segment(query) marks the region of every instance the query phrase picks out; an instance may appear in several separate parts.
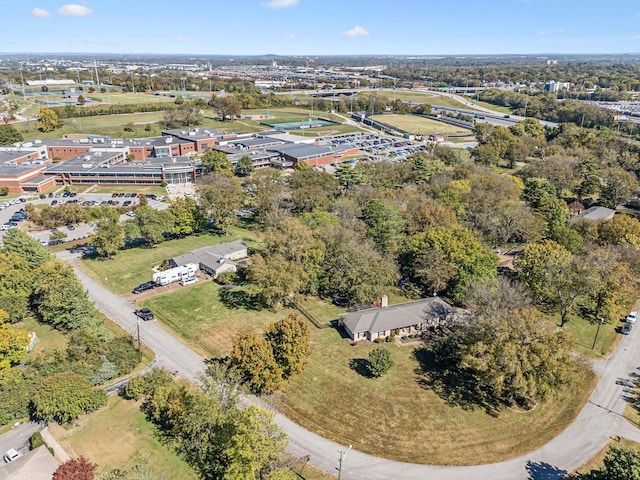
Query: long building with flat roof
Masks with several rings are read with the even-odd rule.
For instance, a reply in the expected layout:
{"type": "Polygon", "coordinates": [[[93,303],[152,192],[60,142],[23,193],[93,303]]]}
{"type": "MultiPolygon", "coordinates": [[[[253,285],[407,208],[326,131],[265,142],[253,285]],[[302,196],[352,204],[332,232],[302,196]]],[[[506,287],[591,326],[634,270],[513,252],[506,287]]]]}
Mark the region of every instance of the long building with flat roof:
{"type": "Polygon", "coordinates": [[[50,166],[43,173],[48,176],[55,176],[56,183],[64,185],[93,184],[124,185],[154,185],[184,183],[194,183],[197,175],[201,173],[201,162],[187,157],[150,158],[144,161],[126,161],[126,155],[119,153],[113,153],[93,152],[73,159],[50,166]]]}

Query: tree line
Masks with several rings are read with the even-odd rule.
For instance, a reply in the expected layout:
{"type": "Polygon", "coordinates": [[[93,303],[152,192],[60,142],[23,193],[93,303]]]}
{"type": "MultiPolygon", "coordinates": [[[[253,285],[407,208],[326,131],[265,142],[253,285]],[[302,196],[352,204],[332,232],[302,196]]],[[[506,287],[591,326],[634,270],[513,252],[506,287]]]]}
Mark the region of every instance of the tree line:
{"type": "Polygon", "coordinates": [[[140,361],[131,337],[114,335],[108,328],[83,289],[70,266],[51,256],[48,250],[16,228],[5,235],[3,248],[0,252],[0,335],[2,339],[0,351],[0,423],[6,424],[16,418],[29,417],[64,423],[75,419],[79,414],[94,410],[106,402],[105,390],[94,387],[131,371],[140,361]],[[64,334],[68,343],[57,349],[48,350],[26,360],[26,348],[31,340],[21,326],[23,321],[31,318],[48,325],[64,334]]]}

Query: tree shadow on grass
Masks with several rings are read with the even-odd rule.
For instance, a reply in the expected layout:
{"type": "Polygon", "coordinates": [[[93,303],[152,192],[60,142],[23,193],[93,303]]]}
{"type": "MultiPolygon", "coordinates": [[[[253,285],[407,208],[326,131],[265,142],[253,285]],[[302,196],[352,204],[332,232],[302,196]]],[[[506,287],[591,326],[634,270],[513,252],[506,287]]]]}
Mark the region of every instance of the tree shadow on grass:
{"type": "Polygon", "coordinates": [[[369,361],[365,358],[354,358],[349,361],[349,367],[354,371],[360,375],[366,378],[374,378],[370,370],[369,361]]]}
{"type": "Polygon", "coordinates": [[[527,461],[526,468],[527,472],[529,475],[529,480],[558,480],[564,478],[568,472],[566,470],[560,469],[544,462],[537,462],[527,461]]]}
{"type": "Polygon", "coordinates": [[[449,365],[439,365],[434,354],[425,345],[414,350],[414,355],[420,366],[415,371],[418,384],[422,387],[433,391],[450,406],[457,406],[467,410],[472,410],[476,408],[482,408],[490,415],[497,416],[501,408],[501,403],[483,394],[470,371],[449,365]]]}
{"type": "Polygon", "coordinates": [[[258,296],[252,295],[241,289],[226,289],[224,288],[220,290],[219,295],[220,300],[228,309],[236,309],[243,308],[247,310],[261,310],[265,307],[258,296]]]}

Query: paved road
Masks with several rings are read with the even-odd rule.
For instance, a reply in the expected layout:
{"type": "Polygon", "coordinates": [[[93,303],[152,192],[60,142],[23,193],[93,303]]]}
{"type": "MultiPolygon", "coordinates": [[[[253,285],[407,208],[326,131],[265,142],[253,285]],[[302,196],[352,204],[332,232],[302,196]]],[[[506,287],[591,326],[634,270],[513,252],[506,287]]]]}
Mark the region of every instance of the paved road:
{"type": "MultiPolygon", "coordinates": [[[[553,480],[578,467],[593,457],[612,435],[620,435],[640,441],[640,431],[631,425],[622,416],[632,384],[640,375],[640,359],[639,328],[635,328],[630,335],[623,338],[617,350],[609,360],[594,363],[594,370],[601,376],[589,402],[573,423],[549,443],[535,451],[507,461],[493,464],[463,467],[426,466],[392,461],[351,450],[343,463],[342,477],[346,479],[363,480],[401,479],[406,480],[467,480],[471,479],[512,480],[553,480]]],[[[177,371],[188,380],[195,381],[205,365],[203,359],[155,322],[140,322],[141,340],[156,352],[158,364],[172,371],[177,371]]],[[[338,451],[346,448],[308,431],[275,412],[276,421],[288,435],[290,440],[289,452],[298,457],[310,454],[310,464],[335,474],[338,462],[338,451]]],[[[61,251],[60,256],[71,262],[79,278],[100,310],[127,330],[135,334],[136,322],[132,304],[115,295],[90,278],[78,267],[77,256],[61,251]]],[[[258,399],[249,399],[258,403],[258,399]]]]}
{"type": "MultiPolygon", "coordinates": [[[[45,425],[34,422],[25,422],[14,428],[10,431],[0,437],[0,456],[2,456],[5,452],[11,448],[18,450],[22,454],[29,452],[29,439],[32,434],[45,428],[45,425]]],[[[6,464],[0,459],[0,469],[6,464]]]]}

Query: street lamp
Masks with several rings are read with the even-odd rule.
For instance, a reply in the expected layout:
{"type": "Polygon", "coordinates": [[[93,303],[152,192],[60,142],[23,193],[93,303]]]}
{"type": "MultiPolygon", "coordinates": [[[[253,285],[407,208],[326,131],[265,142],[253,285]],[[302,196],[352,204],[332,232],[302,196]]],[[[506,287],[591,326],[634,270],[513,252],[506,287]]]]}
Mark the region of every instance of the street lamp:
{"type": "Polygon", "coordinates": [[[597,328],[595,336],[591,349],[593,350],[595,347],[597,339],[599,332],[599,330],[601,326],[604,322],[605,321],[604,317],[601,317],[597,326],[597,328]]]}
{"type": "Polygon", "coordinates": [[[339,457],[339,465],[338,480],[342,479],[341,478],[342,465],[347,455],[353,446],[351,444],[348,449],[346,451],[340,450],[338,451],[340,456],[339,457]]]}

